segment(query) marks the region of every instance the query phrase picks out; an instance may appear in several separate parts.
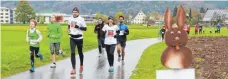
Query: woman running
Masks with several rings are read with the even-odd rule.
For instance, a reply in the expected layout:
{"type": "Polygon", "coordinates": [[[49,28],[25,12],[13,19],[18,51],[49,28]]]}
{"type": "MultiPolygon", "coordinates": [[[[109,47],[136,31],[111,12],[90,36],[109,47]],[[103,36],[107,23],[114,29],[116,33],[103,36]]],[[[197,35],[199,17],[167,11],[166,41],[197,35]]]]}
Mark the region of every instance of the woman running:
{"type": "Polygon", "coordinates": [[[114,53],[117,42],[117,36],[119,33],[119,29],[117,25],[116,26],[113,20],[113,17],[110,16],[108,19],[108,24],[104,26],[102,30],[104,31],[105,35],[105,42],[104,42],[107,54],[109,64],[110,68],[109,67],[109,72],[114,72],[113,64],[114,62],[114,53]]]}
{"type": "Polygon", "coordinates": [[[58,16],[54,15],[52,16],[51,17],[51,24],[48,24],[47,31],[48,29],[48,33],[47,37],[49,38],[50,45],[50,49],[52,57],[52,63],[51,68],[55,68],[56,66],[55,59],[56,61],[56,54],[57,56],[60,52],[60,42],[62,34],[62,29],[60,24],[58,23],[62,21],[63,17],[62,16],[58,16]]]}

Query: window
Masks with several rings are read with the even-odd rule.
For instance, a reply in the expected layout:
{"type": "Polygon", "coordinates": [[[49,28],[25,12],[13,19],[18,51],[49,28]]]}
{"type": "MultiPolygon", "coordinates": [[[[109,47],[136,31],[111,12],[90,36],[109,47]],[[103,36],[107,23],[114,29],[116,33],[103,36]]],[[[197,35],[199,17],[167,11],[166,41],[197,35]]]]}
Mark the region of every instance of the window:
{"type": "Polygon", "coordinates": [[[8,16],[4,17],[7,18],[8,18],[8,16]]]}
{"type": "Polygon", "coordinates": [[[4,22],[2,19],[1,22],[4,22]]]}
{"type": "Polygon", "coordinates": [[[3,13],[0,14],[3,15],[3,13]]]}
{"type": "Polygon", "coordinates": [[[8,13],[5,13],[5,15],[8,15],[8,13]]]}
{"type": "Polygon", "coordinates": [[[8,22],[8,20],[5,21],[8,22]]]}
{"type": "Polygon", "coordinates": [[[3,16],[0,17],[3,18],[3,16]]]}
{"type": "Polygon", "coordinates": [[[8,9],[5,10],[8,11],[8,9]]]}

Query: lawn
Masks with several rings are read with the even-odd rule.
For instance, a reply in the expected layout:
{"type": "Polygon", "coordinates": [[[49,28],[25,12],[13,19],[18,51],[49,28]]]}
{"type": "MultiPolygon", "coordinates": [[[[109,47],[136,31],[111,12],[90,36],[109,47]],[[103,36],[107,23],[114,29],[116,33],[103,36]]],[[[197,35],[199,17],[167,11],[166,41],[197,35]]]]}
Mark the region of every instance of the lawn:
{"type": "MultiPolygon", "coordinates": [[[[164,42],[159,42],[161,43],[157,43],[148,47],[143,53],[143,54],[140,59],[137,65],[130,78],[133,79],[156,79],[156,70],[160,70],[167,69],[169,68],[165,68],[161,63],[161,62],[160,58],[162,53],[167,46],[166,45],[164,42]]],[[[219,34],[215,34],[214,31],[211,35],[209,32],[209,28],[207,28],[205,29],[205,33],[201,35],[195,35],[194,32],[193,28],[191,28],[190,37],[193,36],[228,36],[228,30],[227,28],[223,28],[221,29],[221,33],[219,34]]]]}
{"type": "MultiPolygon", "coordinates": [[[[1,77],[6,77],[20,72],[27,71],[30,67],[29,52],[29,48],[28,50],[29,44],[25,41],[26,30],[30,27],[26,24],[17,24],[11,25],[7,24],[3,24],[2,26],[1,24],[1,32],[2,36],[1,41],[1,60],[2,58],[1,65],[1,77]]],[[[145,38],[152,38],[157,37],[157,31],[156,27],[146,27],[138,25],[129,25],[130,33],[129,37],[128,35],[128,40],[140,39],[145,38]]],[[[40,47],[40,51],[44,56],[44,61],[40,63],[39,59],[35,59],[35,66],[38,67],[43,65],[48,64],[51,62],[49,47],[49,42],[47,36],[46,38],[47,33],[46,26],[45,24],[38,24],[37,29],[40,30],[43,36],[43,41],[42,39],[40,47]]],[[[97,43],[96,34],[94,34],[93,29],[94,29],[94,25],[90,24],[87,25],[88,29],[84,34],[84,46],[83,50],[84,52],[92,49],[97,48],[97,43]]],[[[60,60],[66,58],[70,56],[70,51],[69,38],[67,32],[67,25],[63,25],[63,36],[61,40],[61,47],[66,53],[66,57],[60,57],[62,56],[57,57],[57,60],[60,60]]]]}

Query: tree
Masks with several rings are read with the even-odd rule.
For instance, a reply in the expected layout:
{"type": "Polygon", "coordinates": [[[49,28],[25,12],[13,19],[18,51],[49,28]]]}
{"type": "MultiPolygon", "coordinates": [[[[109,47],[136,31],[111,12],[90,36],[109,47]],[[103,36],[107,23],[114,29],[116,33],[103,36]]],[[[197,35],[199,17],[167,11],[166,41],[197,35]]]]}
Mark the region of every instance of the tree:
{"type": "Polygon", "coordinates": [[[159,17],[159,15],[157,11],[153,11],[152,14],[152,18],[153,16],[156,21],[159,17]]]}
{"type": "Polygon", "coordinates": [[[173,13],[174,18],[175,17],[177,12],[177,6],[175,6],[173,13]]]}
{"type": "Polygon", "coordinates": [[[15,14],[15,18],[17,22],[22,22],[24,24],[29,22],[31,18],[32,19],[35,19],[35,13],[33,9],[29,4],[28,1],[22,0],[20,1],[19,2],[19,3],[16,7],[15,14]]]}
{"type": "Polygon", "coordinates": [[[124,16],[124,13],[122,12],[117,12],[114,17],[114,21],[117,21],[119,17],[120,16],[124,16]]]}
{"type": "Polygon", "coordinates": [[[211,25],[215,25],[224,23],[224,20],[226,15],[224,14],[219,15],[219,14],[215,12],[213,15],[212,19],[211,20],[211,25]]]}
{"type": "Polygon", "coordinates": [[[205,10],[202,6],[200,9],[200,13],[205,13],[205,10]]]}
{"type": "Polygon", "coordinates": [[[192,14],[191,7],[187,16],[188,21],[189,19],[189,23],[191,26],[192,23],[191,22],[192,18],[192,14]]]}
{"type": "Polygon", "coordinates": [[[96,13],[95,18],[96,19],[102,18],[105,22],[108,20],[108,16],[100,13],[96,13]]]}

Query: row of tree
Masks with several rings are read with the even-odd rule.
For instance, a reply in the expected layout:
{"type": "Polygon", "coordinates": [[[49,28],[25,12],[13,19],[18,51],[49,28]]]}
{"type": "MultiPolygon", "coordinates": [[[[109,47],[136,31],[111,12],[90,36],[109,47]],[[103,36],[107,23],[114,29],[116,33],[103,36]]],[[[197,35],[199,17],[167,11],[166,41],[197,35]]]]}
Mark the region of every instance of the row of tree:
{"type": "MultiPolygon", "coordinates": [[[[35,19],[40,23],[44,23],[46,17],[37,15],[36,17],[35,12],[33,9],[26,0],[21,0],[17,6],[16,5],[15,16],[16,21],[24,24],[29,22],[30,19],[35,19]]],[[[186,23],[191,25],[194,24],[199,23],[202,19],[203,15],[208,9],[207,7],[206,11],[202,6],[200,9],[200,10],[188,8],[185,8],[186,15],[187,21],[186,23]]],[[[145,21],[144,23],[148,25],[150,24],[154,24],[155,22],[156,21],[160,19],[160,17],[163,17],[163,14],[160,14],[156,11],[152,11],[151,15],[150,13],[148,13],[146,14],[145,21]]],[[[132,18],[132,14],[128,13],[129,14],[125,14],[122,12],[118,12],[113,16],[115,21],[117,21],[119,16],[125,16],[125,23],[129,24],[130,23],[130,19],[134,19],[132,18]]],[[[220,23],[224,18],[225,15],[221,16],[220,16],[216,13],[215,12],[214,16],[211,21],[213,25],[220,23]]],[[[101,18],[105,20],[109,19],[108,18],[108,16],[104,14],[98,13],[97,13],[95,17],[96,19],[101,18]]],[[[175,5],[173,12],[173,21],[177,21],[176,20],[177,7],[175,5]]]]}

